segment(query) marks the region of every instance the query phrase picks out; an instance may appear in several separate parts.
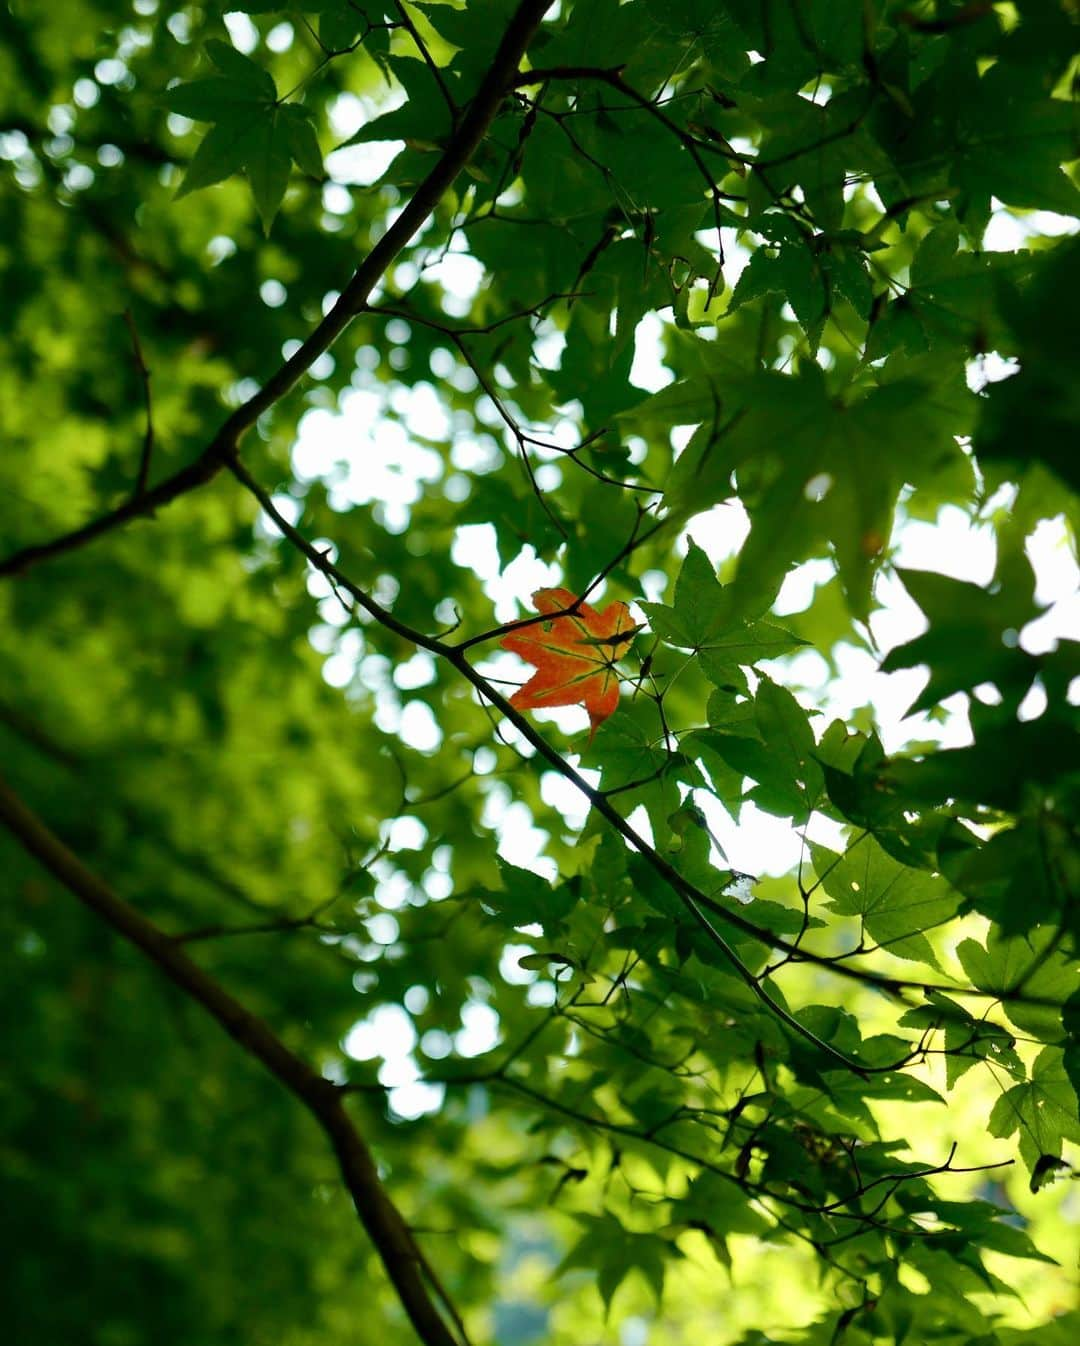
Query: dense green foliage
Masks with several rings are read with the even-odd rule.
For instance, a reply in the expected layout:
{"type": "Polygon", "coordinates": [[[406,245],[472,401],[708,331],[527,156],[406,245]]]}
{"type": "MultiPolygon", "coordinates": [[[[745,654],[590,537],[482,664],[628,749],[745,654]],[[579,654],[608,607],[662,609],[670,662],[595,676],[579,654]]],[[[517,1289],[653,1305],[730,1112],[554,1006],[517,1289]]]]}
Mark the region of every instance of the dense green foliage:
{"type": "MultiPolygon", "coordinates": [[[[436,2],[0,0],[1,429],[0,774],[65,844],[347,1096],[348,1109],[461,1320],[450,1336],[500,1345],[1073,1342],[1070,1147],[1079,1141],[1077,642],[1026,637],[1041,612],[1028,540],[1047,519],[1071,539],[1076,521],[1080,249],[1060,217],[1078,214],[1073,0],[604,0],[436,2]],[[503,698],[530,673],[497,643],[542,583],[629,605],[641,631],[620,656],[622,703],[590,741],[585,710],[515,714],[503,698]],[[834,716],[808,669],[841,669],[853,647],[915,686],[907,745],[881,739],[871,706],[834,716]],[[993,570],[981,584],[894,563],[903,530],[948,506],[992,538],[993,570]],[[795,844],[790,872],[734,877],[714,833],[766,817],[795,844]],[[925,617],[923,634],[893,642],[878,619],[904,590],[925,617]],[[988,247],[986,231],[1005,219],[1020,247],[988,247]],[[805,579],[803,608],[777,596],[792,572],[805,579]]],[[[320,1346],[412,1337],[317,1125],[256,1060],[4,834],[0,1199],[11,1235],[0,1268],[4,1316],[20,1346],[320,1346]]]]}

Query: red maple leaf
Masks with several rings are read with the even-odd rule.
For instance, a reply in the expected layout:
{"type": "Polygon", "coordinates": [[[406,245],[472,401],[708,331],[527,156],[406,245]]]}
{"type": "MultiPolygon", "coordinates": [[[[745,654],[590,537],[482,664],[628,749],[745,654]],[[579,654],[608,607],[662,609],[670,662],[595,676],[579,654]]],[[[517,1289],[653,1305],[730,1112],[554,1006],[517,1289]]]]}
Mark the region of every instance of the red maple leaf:
{"type": "Polygon", "coordinates": [[[518,710],[584,704],[591,722],[590,741],[598,726],[616,709],[619,697],[619,678],[613,661],[625,651],[637,631],[626,604],[615,600],[602,612],[598,612],[563,587],[537,590],[531,598],[538,613],[563,614],[511,631],[500,640],[500,645],[537,667],[534,676],[509,699],[518,710]],[[575,606],[573,614],[565,612],[575,606]]]}

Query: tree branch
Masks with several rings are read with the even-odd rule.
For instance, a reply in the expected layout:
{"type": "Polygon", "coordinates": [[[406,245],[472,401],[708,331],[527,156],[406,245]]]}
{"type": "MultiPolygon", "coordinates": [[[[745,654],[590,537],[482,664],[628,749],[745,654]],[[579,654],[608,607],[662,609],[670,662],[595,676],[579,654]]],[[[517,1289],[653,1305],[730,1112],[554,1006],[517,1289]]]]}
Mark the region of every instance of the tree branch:
{"type": "MultiPolygon", "coordinates": [[[[666,860],[620,815],[603,793],[590,785],[469,662],[460,646],[455,648],[406,626],[339,570],[326,555],[313,546],[277,509],[269,496],[235,456],[227,462],[230,471],[256,498],[287,539],[320,571],[333,578],[358,606],[396,634],[446,660],[504,715],[559,773],[574,784],[627,843],[641,854],[674,892],[706,937],[718,948],[744,983],[790,1030],[805,1038],[834,1063],[863,1077],[874,1072],[897,1069],[899,1062],[883,1067],[864,1067],[826,1043],[779,1004],[746,966],[702,910],[704,895],[666,860]]],[[[718,910],[725,920],[773,947],[791,948],[786,943],[736,913],[718,910]]],[[[830,966],[829,959],[812,959],[830,966]]],[[[800,958],[810,958],[800,951],[800,958]]]]}
{"type": "Polygon", "coordinates": [[[285,361],[252,398],[235,410],[224,422],[212,440],[191,464],[105,515],[52,541],[23,548],[0,562],[0,577],[20,575],[33,566],[81,547],[133,519],[147,515],[216,477],[257,419],[286,395],[320,355],[327,351],[365,305],[370,294],[396,258],[421,227],[473,155],[496,116],[505,93],[511,87],[521,59],[552,0],[521,0],[493,57],[487,73],[438,162],[416,190],[410,201],[361,263],[331,309],[290,358],[285,361]]]}
{"type": "Polygon", "coordinates": [[[343,1180],[362,1224],[373,1242],[407,1314],[424,1346],[459,1346],[434,1301],[437,1296],[455,1322],[458,1315],[439,1286],[408,1225],[380,1183],[374,1158],[346,1111],[341,1090],[286,1047],[265,1022],[245,1008],[228,991],[190,959],[178,943],[110,889],[81,862],[0,777],[0,820],[31,855],[79,900],[149,958],[184,993],[199,1003],[248,1054],[262,1063],[313,1115],[334,1148],[343,1180]]]}
{"type": "MultiPolygon", "coordinates": [[[[228,462],[229,471],[256,499],[287,540],[307,558],[309,563],[348,594],[352,602],[389,630],[415,646],[447,661],[502,715],[559,774],[576,786],[594,809],[638,852],[678,897],[706,937],[721,950],[747,985],[791,1030],[810,1040],[837,1064],[861,1074],[883,1073],[899,1068],[898,1062],[885,1066],[865,1066],[852,1061],[816,1037],[771,998],[700,908],[708,907],[718,919],[776,951],[789,956],[785,962],[810,964],[894,996],[905,989],[1060,1008],[1062,1002],[1007,989],[1000,991],[875,974],[828,955],[805,949],[747,918],[714,902],[643,838],[613,806],[605,792],[591,785],[466,658],[467,641],[453,646],[408,626],[358,586],[279,512],[272,499],[237,459],[228,462]]],[[[537,618],[507,624],[505,629],[517,629],[537,618]]]]}

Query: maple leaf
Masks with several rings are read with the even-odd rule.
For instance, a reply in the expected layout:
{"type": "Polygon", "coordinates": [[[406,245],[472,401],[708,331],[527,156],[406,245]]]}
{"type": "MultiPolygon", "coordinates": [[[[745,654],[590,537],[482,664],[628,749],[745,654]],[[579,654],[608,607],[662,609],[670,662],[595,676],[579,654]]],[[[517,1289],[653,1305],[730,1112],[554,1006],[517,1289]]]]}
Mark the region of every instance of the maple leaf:
{"type": "Polygon", "coordinates": [[[584,704],[591,722],[590,741],[597,727],[616,709],[619,697],[619,678],[613,661],[623,653],[640,628],[635,626],[625,602],[614,601],[600,613],[563,588],[539,589],[531,597],[538,614],[559,613],[551,619],[514,630],[501,638],[500,645],[538,668],[534,676],[509,699],[518,710],[584,704]]]}

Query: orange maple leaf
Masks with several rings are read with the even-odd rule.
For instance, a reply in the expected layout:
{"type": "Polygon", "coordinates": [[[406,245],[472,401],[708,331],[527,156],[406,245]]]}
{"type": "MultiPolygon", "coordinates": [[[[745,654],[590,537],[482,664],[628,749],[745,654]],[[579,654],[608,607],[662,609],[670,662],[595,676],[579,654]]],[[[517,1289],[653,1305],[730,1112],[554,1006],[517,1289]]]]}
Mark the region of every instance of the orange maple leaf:
{"type": "Polygon", "coordinates": [[[637,631],[625,602],[614,601],[602,612],[598,612],[563,587],[537,590],[531,598],[538,613],[563,614],[507,633],[499,643],[537,668],[535,675],[509,699],[518,710],[584,704],[591,722],[590,741],[597,727],[615,710],[619,699],[619,679],[613,661],[626,650],[637,631]],[[574,614],[565,611],[577,605],[574,614]]]}

